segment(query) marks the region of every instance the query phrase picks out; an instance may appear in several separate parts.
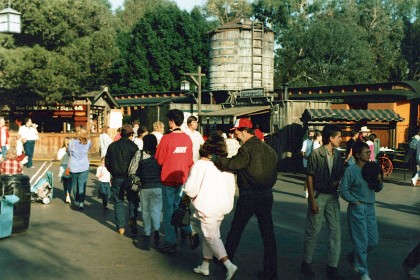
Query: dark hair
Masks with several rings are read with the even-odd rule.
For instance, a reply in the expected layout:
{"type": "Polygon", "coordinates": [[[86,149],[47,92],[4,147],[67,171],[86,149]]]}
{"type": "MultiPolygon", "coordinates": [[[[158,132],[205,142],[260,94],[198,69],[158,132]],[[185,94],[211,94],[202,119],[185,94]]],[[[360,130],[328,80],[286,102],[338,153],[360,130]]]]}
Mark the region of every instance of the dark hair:
{"type": "Polygon", "coordinates": [[[322,134],[320,130],[315,130],[314,133],[314,138],[317,138],[318,136],[322,136],[322,134]]]}
{"type": "Polygon", "coordinates": [[[25,126],[26,124],[29,120],[32,120],[32,118],[30,117],[26,117],[24,118],[24,122],[25,126]]]}
{"type": "Polygon", "coordinates": [[[189,116],[187,119],[187,125],[189,125],[194,121],[198,121],[197,117],[193,116],[189,116]]]}
{"type": "Polygon", "coordinates": [[[167,118],[171,121],[172,119],[177,126],[181,126],[184,120],[184,114],[181,110],[177,109],[170,109],[167,114],[167,118]]]}
{"type": "Polygon", "coordinates": [[[369,140],[373,142],[377,137],[378,136],[374,133],[372,133],[366,138],[369,140]]]}
{"type": "Polygon", "coordinates": [[[364,148],[369,150],[369,145],[366,143],[362,141],[356,141],[352,146],[352,153],[355,158],[359,156],[356,156],[361,153],[361,152],[364,148]]]}
{"type": "Polygon", "coordinates": [[[216,133],[212,133],[201,147],[199,151],[200,156],[203,157],[207,157],[213,154],[219,155],[220,156],[225,157],[228,155],[227,150],[226,144],[224,138],[220,135],[216,133]]]}
{"type": "Polygon", "coordinates": [[[255,135],[254,129],[246,127],[240,127],[242,128],[237,128],[238,131],[246,131],[250,134],[255,135]]]}
{"type": "Polygon", "coordinates": [[[156,151],[157,143],[157,139],[155,135],[153,134],[148,134],[143,137],[143,150],[152,155],[154,155],[156,151]]]}
{"type": "Polygon", "coordinates": [[[332,124],[329,124],[325,125],[322,131],[322,139],[323,145],[330,143],[330,137],[334,137],[341,133],[341,129],[339,126],[332,124]]]}
{"type": "Polygon", "coordinates": [[[144,133],[149,131],[148,130],[146,126],[140,126],[137,131],[137,136],[141,137],[140,136],[144,133]]]}
{"type": "Polygon", "coordinates": [[[360,134],[359,133],[359,132],[355,130],[351,130],[350,134],[352,138],[356,135],[360,134]]]}

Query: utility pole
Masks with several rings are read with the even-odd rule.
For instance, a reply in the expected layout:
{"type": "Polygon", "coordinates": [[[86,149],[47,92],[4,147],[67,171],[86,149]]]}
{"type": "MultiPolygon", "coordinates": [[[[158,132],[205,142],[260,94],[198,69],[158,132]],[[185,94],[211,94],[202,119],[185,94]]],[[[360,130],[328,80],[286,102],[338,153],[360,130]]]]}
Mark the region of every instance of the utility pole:
{"type": "Polygon", "coordinates": [[[197,103],[198,109],[198,117],[200,123],[201,115],[201,109],[202,97],[201,90],[202,92],[201,85],[201,77],[206,76],[205,74],[201,73],[201,66],[198,66],[197,73],[183,73],[183,75],[191,77],[191,78],[197,86],[198,88],[198,99],[197,103]]]}

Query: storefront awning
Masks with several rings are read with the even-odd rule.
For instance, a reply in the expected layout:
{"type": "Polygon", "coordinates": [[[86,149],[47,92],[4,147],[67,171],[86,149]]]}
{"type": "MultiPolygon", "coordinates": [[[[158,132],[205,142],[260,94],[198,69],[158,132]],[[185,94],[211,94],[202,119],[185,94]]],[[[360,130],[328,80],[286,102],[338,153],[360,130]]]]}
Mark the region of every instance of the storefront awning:
{"type": "Polygon", "coordinates": [[[306,109],[302,115],[301,120],[304,122],[327,121],[357,121],[355,122],[364,121],[393,122],[399,122],[405,120],[392,110],[388,109],[370,110],[360,110],[352,109],[348,110],[342,109],[306,109]]]}
{"type": "Polygon", "coordinates": [[[219,110],[210,112],[206,112],[201,115],[205,116],[231,116],[235,117],[244,116],[249,116],[269,112],[271,107],[269,106],[247,106],[243,107],[236,107],[219,110]]]}
{"type": "Polygon", "coordinates": [[[120,99],[116,100],[119,106],[122,107],[143,106],[159,106],[172,103],[187,102],[185,103],[195,102],[193,98],[190,96],[177,96],[175,97],[162,97],[134,98],[120,99]]]}

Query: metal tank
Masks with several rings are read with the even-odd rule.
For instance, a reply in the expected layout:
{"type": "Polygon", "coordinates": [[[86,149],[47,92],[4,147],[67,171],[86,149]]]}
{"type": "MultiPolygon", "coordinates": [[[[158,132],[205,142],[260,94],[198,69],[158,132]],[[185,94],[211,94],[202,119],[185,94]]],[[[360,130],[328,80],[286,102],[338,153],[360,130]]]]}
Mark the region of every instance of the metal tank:
{"type": "Polygon", "coordinates": [[[273,92],[274,88],[274,32],[268,28],[266,23],[257,19],[253,21],[244,18],[231,21],[209,32],[210,47],[209,60],[209,90],[231,90],[238,91],[242,89],[263,88],[267,92],[273,92]]]}

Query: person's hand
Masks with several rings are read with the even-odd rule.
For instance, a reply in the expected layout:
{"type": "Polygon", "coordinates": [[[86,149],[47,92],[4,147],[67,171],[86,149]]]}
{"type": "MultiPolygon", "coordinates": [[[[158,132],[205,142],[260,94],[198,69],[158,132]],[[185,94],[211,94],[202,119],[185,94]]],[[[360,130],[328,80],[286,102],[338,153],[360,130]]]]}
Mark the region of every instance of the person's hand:
{"type": "Polygon", "coordinates": [[[317,203],[315,199],[311,199],[313,200],[308,200],[310,205],[311,212],[314,214],[318,214],[319,212],[319,208],[317,203]]]}
{"type": "Polygon", "coordinates": [[[332,181],[332,186],[337,190],[339,186],[340,181],[338,180],[333,182],[332,181]]]}

